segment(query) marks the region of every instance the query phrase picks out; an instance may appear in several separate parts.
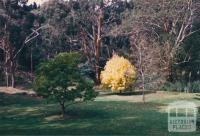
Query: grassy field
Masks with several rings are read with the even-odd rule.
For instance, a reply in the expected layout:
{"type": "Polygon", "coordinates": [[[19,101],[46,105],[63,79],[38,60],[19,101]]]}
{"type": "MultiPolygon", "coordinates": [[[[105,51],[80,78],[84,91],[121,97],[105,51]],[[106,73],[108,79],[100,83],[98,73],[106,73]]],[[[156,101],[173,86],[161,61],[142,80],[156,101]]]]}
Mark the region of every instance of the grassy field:
{"type": "Polygon", "coordinates": [[[131,99],[138,99],[142,96],[139,95],[135,96],[119,96],[115,95],[103,96],[98,97],[94,102],[83,103],[76,105],[70,107],[67,111],[68,115],[72,117],[68,119],[61,119],[59,115],[59,107],[55,104],[47,103],[43,100],[27,96],[17,95],[8,95],[0,93],[0,135],[28,135],[32,134],[37,135],[77,135],[81,134],[90,135],[122,135],[155,136],[195,136],[200,135],[200,131],[198,128],[197,132],[191,133],[169,133],[167,129],[167,111],[166,113],[167,104],[175,100],[189,100],[194,102],[200,107],[200,96],[197,94],[188,94],[168,93],[162,96],[159,94],[150,94],[146,96],[147,102],[145,104],[139,101],[131,101],[131,99]]]}

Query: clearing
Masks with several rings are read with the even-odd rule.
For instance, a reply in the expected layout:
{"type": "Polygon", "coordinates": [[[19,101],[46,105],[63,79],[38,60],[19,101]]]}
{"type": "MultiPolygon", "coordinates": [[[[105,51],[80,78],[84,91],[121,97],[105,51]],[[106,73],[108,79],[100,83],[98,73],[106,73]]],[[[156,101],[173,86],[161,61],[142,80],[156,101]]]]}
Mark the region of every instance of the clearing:
{"type": "MultiPolygon", "coordinates": [[[[0,93],[0,135],[28,135],[32,134],[37,135],[98,135],[108,135],[112,134],[119,135],[134,135],[147,136],[145,135],[164,136],[172,135],[179,136],[200,136],[200,131],[199,129],[195,132],[191,133],[169,133],[167,129],[167,114],[166,110],[168,103],[172,102],[176,100],[188,100],[194,102],[199,108],[200,104],[200,94],[190,94],[170,92],[160,92],[154,93],[146,94],[146,102],[145,104],[141,102],[142,95],[136,93],[131,95],[119,95],[103,94],[97,97],[95,101],[93,102],[82,103],[72,106],[67,109],[67,113],[73,118],[65,119],[61,119],[59,115],[59,108],[57,104],[48,103],[44,100],[29,95],[19,94],[18,93],[10,94],[0,93]]],[[[199,127],[199,119],[196,125],[199,127]]]]}

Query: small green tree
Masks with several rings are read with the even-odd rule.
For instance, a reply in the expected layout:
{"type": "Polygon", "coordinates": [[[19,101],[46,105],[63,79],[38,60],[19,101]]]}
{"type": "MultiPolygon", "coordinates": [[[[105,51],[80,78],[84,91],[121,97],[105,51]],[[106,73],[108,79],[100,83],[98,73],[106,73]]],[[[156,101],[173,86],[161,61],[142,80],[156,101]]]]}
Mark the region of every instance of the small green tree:
{"type": "Polygon", "coordinates": [[[42,63],[39,67],[37,72],[37,76],[34,85],[34,89],[38,94],[38,95],[48,99],[59,103],[61,107],[62,113],[63,118],[65,114],[65,107],[78,102],[84,101],[91,100],[96,97],[97,94],[94,92],[92,83],[88,82],[82,77],[79,70],[78,65],[80,59],[80,55],[77,53],[62,53],[58,55],[53,59],[49,60],[48,62],[42,63]],[[68,101],[68,105],[64,104],[68,101]]]}

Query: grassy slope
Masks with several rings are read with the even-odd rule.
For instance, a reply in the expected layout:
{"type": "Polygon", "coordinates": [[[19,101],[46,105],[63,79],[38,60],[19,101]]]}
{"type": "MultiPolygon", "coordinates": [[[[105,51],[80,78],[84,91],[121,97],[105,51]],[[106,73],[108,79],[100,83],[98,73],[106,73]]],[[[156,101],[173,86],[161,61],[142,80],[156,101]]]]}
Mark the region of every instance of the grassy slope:
{"type": "Polygon", "coordinates": [[[36,134],[34,135],[43,134],[49,135],[74,134],[88,134],[92,135],[97,134],[101,135],[105,134],[132,135],[143,135],[148,136],[152,135],[165,136],[171,135],[184,136],[200,135],[200,131],[193,133],[168,133],[167,128],[167,114],[165,110],[166,104],[174,100],[182,99],[187,100],[191,100],[199,105],[198,95],[178,95],[172,98],[156,98],[152,100],[145,104],[139,102],[137,103],[121,101],[104,101],[101,97],[101,100],[93,102],[79,104],[69,108],[68,110],[68,114],[73,116],[73,118],[64,120],[59,119],[57,115],[59,114],[59,109],[58,105],[52,104],[48,104],[41,100],[37,100],[33,98],[16,95],[6,95],[0,94],[0,134],[13,134],[17,135],[24,134],[36,134]]]}

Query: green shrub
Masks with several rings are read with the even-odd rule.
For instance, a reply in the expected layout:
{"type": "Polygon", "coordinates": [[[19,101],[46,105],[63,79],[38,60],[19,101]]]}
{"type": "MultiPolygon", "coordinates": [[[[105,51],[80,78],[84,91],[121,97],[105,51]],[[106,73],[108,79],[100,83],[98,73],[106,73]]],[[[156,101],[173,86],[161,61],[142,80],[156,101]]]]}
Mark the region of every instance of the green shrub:
{"type": "Polygon", "coordinates": [[[53,59],[49,60],[48,62],[42,63],[39,67],[37,71],[37,77],[34,84],[34,90],[41,96],[48,99],[49,100],[56,101],[60,104],[62,112],[63,117],[65,113],[66,101],[70,104],[82,101],[91,100],[96,96],[96,94],[93,89],[93,84],[84,79],[81,75],[78,67],[80,55],[76,53],[61,53],[53,59]]]}
{"type": "Polygon", "coordinates": [[[200,93],[200,81],[194,81],[196,82],[192,82],[191,85],[191,92],[198,93],[200,93]]]}
{"type": "Polygon", "coordinates": [[[0,84],[1,86],[5,84],[4,76],[3,71],[4,70],[0,68],[0,84]]]}
{"type": "Polygon", "coordinates": [[[168,82],[164,84],[161,89],[165,91],[175,91],[182,92],[183,91],[185,86],[184,85],[184,84],[180,82],[170,83],[172,82],[168,82]]]}
{"type": "Polygon", "coordinates": [[[170,82],[166,82],[165,84],[161,86],[161,90],[166,91],[175,91],[173,87],[173,84],[170,82]]]}
{"type": "Polygon", "coordinates": [[[196,93],[200,92],[200,83],[199,81],[195,81],[195,82],[188,83],[182,82],[177,82],[173,83],[169,82],[165,83],[161,88],[161,90],[167,91],[171,91],[184,92],[190,92],[194,93],[192,92],[196,93]]]}

